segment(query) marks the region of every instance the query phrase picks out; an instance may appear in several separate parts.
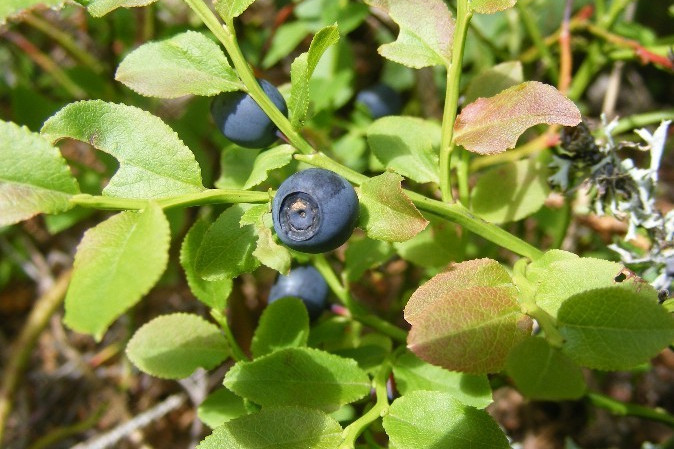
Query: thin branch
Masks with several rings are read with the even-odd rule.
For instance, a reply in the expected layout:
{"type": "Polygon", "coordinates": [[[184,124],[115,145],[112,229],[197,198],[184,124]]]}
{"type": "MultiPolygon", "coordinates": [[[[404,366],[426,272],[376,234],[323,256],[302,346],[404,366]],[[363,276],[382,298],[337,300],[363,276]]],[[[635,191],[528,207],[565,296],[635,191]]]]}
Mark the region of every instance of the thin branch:
{"type": "Polygon", "coordinates": [[[2,440],[7,420],[12,408],[14,394],[22,378],[22,374],[25,369],[39,336],[46,326],[51,316],[60,306],[65,296],[71,275],[71,269],[60,275],[51,289],[37,300],[18,338],[13,346],[8,363],[2,374],[2,383],[0,389],[0,443],[2,440]]]}
{"type": "Polygon", "coordinates": [[[89,441],[78,444],[70,449],[104,449],[112,447],[117,447],[119,442],[139,430],[160,419],[183,405],[187,399],[187,395],[183,393],[174,394],[152,408],[136,416],[131,420],[120,425],[108,432],[89,441]]]}

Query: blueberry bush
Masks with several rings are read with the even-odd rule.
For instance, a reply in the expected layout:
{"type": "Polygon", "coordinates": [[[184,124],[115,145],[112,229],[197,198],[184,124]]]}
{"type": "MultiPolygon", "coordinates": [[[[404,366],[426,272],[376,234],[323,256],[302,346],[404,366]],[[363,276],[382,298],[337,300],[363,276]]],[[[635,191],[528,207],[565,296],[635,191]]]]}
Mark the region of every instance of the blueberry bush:
{"type": "MultiPolygon", "coordinates": [[[[190,395],[192,438],[199,448],[374,448],[425,449],[518,446],[523,439],[495,417],[495,396],[505,387],[530,401],[571,402],[674,427],[674,410],[629,402],[600,392],[596,380],[615,372],[649,372],[653,360],[674,344],[674,303],[668,291],[674,278],[674,220],[660,176],[670,144],[673,95],[672,7],[661,1],[431,0],[172,0],[11,0],[0,5],[1,46],[0,121],[0,249],[0,289],[28,276],[39,283],[39,267],[57,267],[63,274],[41,286],[44,294],[26,321],[4,371],[0,393],[0,436],[12,447],[28,447],[6,432],[22,371],[38,337],[64,299],[62,346],[75,339],[103,348],[95,360],[124,353],[130,362],[124,382],[137,375],[178,380],[190,395]],[[59,262],[27,260],[59,235],[59,262]],[[643,8],[663,8],[662,19],[639,23],[643,8]],[[645,92],[661,100],[657,109],[632,104],[645,92]]],[[[63,447],[100,422],[101,412],[88,412],[87,425],[32,438],[35,447],[63,447]]],[[[142,426],[140,416],[105,447],[114,447],[142,426]]],[[[551,447],[578,447],[566,433],[551,447]]],[[[91,368],[105,362],[79,360],[91,368]]]]}

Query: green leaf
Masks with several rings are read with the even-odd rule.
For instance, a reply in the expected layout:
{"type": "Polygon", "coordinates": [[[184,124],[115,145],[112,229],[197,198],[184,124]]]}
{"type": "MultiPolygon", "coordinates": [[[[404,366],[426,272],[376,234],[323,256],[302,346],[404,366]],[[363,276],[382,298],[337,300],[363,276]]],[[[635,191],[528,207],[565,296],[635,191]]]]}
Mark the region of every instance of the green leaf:
{"type": "Polygon", "coordinates": [[[316,67],[320,59],[328,47],[336,43],[340,37],[338,28],[335,24],[324,28],[317,32],[312,40],[309,50],[297,57],[291,66],[291,94],[289,104],[289,109],[292,127],[296,129],[301,128],[307,116],[309,103],[309,83],[316,67]]]}
{"type": "Polygon", "coordinates": [[[258,237],[253,255],[263,264],[285,275],[289,273],[292,262],[292,257],[290,251],[284,246],[278,244],[274,241],[272,231],[267,227],[259,224],[254,226],[255,231],[258,237]]]}
{"type": "Polygon", "coordinates": [[[486,98],[491,97],[510,87],[514,86],[523,82],[524,78],[522,64],[520,61],[508,61],[493,66],[482,72],[472,79],[466,90],[464,104],[469,104],[481,97],[486,98]]]}
{"type": "Polygon", "coordinates": [[[397,358],[393,367],[393,372],[397,389],[403,396],[415,391],[424,390],[450,393],[452,397],[464,404],[483,409],[492,403],[492,392],[486,375],[476,375],[454,372],[426,363],[410,352],[407,351],[397,358]]]}
{"type": "Polygon", "coordinates": [[[271,215],[269,211],[269,204],[262,204],[250,207],[242,216],[240,223],[241,226],[252,225],[257,238],[255,250],[253,251],[252,255],[263,264],[283,274],[289,274],[292,261],[292,257],[289,250],[284,246],[277,244],[274,240],[271,229],[273,226],[271,215]]]}
{"type": "Polygon", "coordinates": [[[342,440],[342,429],[335,419],[318,410],[296,407],[265,407],[260,412],[227,422],[216,429],[198,445],[196,449],[336,449],[342,440]]]}
{"type": "Polygon", "coordinates": [[[141,95],[164,98],[174,98],[191,94],[195,95],[212,96],[225,91],[241,90],[243,86],[219,46],[201,33],[188,31],[159,42],[150,42],[142,45],[126,56],[119,65],[114,78],[141,95]]]}
{"type": "Polygon", "coordinates": [[[292,161],[292,156],[295,151],[293,147],[286,144],[284,144],[271,149],[264,151],[256,157],[246,183],[242,186],[244,190],[248,190],[255,186],[259,185],[267,179],[268,173],[272,170],[286,166],[292,161]]]}
{"type": "Polygon", "coordinates": [[[403,179],[400,175],[390,172],[386,172],[362,183],[360,187],[360,200],[361,204],[360,221],[363,228],[370,238],[392,242],[397,242],[409,240],[423,230],[429,223],[416,208],[412,202],[405,194],[402,189],[401,183],[403,179]]]}
{"type": "Polygon", "coordinates": [[[380,46],[378,51],[383,57],[412,68],[420,68],[429,66],[442,65],[446,67],[450,66],[454,27],[454,21],[446,4],[441,0],[365,0],[368,5],[383,9],[399,26],[399,34],[395,42],[380,46]]]}
{"type": "Polygon", "coordinates": [[[559,330],[565,340],[562,350],[577,363],[594,369],[609,370],[619,370],[628,369],[647,361],[669,345],[674,339],[674,317],[668,313],[658,304],[656,291],[648,289],[631,290],[617,286],[584,291],[568,298],[558,311],[558,322],[559,330]]]}
{"type": "Polygon", "coordinates": [[[119,169],[102,192],[108,196],[144,199],[152,199],[170,197],[203,191],[200,169],[193,155],[173,130],[158,118],[145,111],[131,106],[109,103],[98,100],[77,102],[67,105],[45,123],[41,131],[46,138],[53,142],[66,138],[70,138],[86,142],[98,149],[114,156],[120,163],[119,169]]]}
{"type": "Polygon", "coordinates": [[[580,258],[574,254],[558,250],[554,250],[545,253],[543,257],[527,265],[526,274],[527,281],[533,284],[534,292],[534,299],[537,305],[553,316],[557,316],[558,310],[567,298],[587,290],[605,287],[619,286],[628,289],[650,289],[643,280],[637,277],[632,277],[619,283],[615,279],[626,269],[621,264],[605,260],[586,257],[580,258]]]}
{"type": "Polygon", "coordinates": [[[342,405],[358,400],[369,393],[371,385],[369,378],[357,365],[354,360],[342,358],[316,349],[304,348],[284,348],[250,362],[238,362],[227,374],[224,381],[225,386],[239,395],[263,406],[294,405],[321,409],[327,411],[336,410],[342,405]]]}
{"type": "Polygon", "coordinates": [[[473,12],[481,14],[490,14],[504,10],[510,8],[515,5],[517,0],[469,0],[469,7],[473,12]]]}
{"type": "Polygon", "coordinates": [[[78,247],[74,262],[74,271],[65,300],[65,323],[74,330],[94,335],[98,341],[110,324],[141,299],[159,279],[167,264],[170,235],[168,222],[161,209],[153,203],[149,203],[148,207],[141,211],[126,211],[113,216],[87,231],[78,247]]]}
{"type": "Polygon", "coordinates": [[[255,0],[214,0],[214,6],[216,10],[225,21],[228,22],[242,14],[255,0]]]}
{"type": "Polygon", "coordinates": [[[156,377],[174,379],[180,379],[190,376],[197,368],[212,369],[224,361],[229,355],[228,344],[218,327],[196,315],[185,313],[176,313],[160,316],[145,324],[137,331],[129,342],[126,351],[131,362],[142,371],[156,377]]]}
{"type": "Polygon", "coordinates": [[[36,6],[42,6],[42,5],[56,9],[62,7],[68,0],[2,0],[0,3],[0,25],[4,25],[7,18],[11,18],[23,12],[36,6]]]}
{"type": "Polygon", "coordinates": [[[150,5],[158,0],[90,0],[87,6],[88,12],[94,17],[100,17],[118,8],[139,7],[150,5]]]}
{"type": "Polygon", "coordinates": [[[366,270],[379,266],[388,260],[393,254],[391,245],[380,240],[374,240],[366,237],[359,239],[352,238],[345,252],[345,265],[344,274],[349,282],[358,281],[366,270]]]}
{"type": "Polygon", "coordinates": [[[547,167],[537,159],[523,159],[516,162],[507,163],[493,168],[480,175],[476,184],[471,193],[471,210],[483,219],[490,222],[500,224],[520,220],[538,211],[543,205],[549,193],[547,167]]]}
{"type": "Polygon", "coordinates": [[[408,339],[408,348],[423,360],[451,370],[479,374],[500,371],[511,348],[530,335],[532,324],[531,319],[521,313],[517,300],[517,291],[510,282],[510,277],[497,262],[489,259],[481,259],[453,265],[449,271],[435,276],[415,291],[405,309],[405,318],[412,326],[408,339]]]}
{"type": "Polygon", "coordinates": [[[437,149],[440,143],[440,127],[437,123],[412,117],[388,116],[380,119],[371,124],[367,131],[368,143],[377,158],[387,167],[408,178],[421,183],[431,182],[438,183],[439,181],[437,149]]]}
{"type": "Polygon", "coordinates": [[[300,298],[286,297],[268,304],[263,312],[252,340],[251,349],[254,359],[263,356],[281,348],[306,346],[309,333],[309,319],[307,310],[300,298]]]}
{"type": "Polygon", "coordinates": [[[582,369],[558,349],[552,347],[542,338],[528,338],[512,349],[506,361],[506,371],[512,379],[520,392],[529,398],[539,400],[549,400],[553,401],[578,399],[585,394],[586,386],[582,369]]]}
{"type": "Polygon", "coordinates": [[[25,127],[21,127],[13,123],[0,120],[0,161],[0,226],[10,225],[29,218],[39,213],[57,213],[70,209],[69,197],[80,192],[76,179],[70,174],[68,166],[60,153],[38,134],[32,133],[25,127]]]}
{"type": "Polygon", "coordinates": [[[242,189],[247,182],[253,170],[256,158],[261,152],[261,150],[255,149],[248,149],[236,146],[232,146],[222,151],[220,160],[221,172],[219,179],[215,181],[215,186],[220,189],[242,189]]]}
{"type": "Polygon", "coordinates": [[[274,35],[268,50],[261,64],[263,69],[267,69],[271,67],[279,61],[290,54],[308,35],[310,31],[307,26],[303,21],[295,21],[293,22],[285,23],[278,27],[274,35]]]}
{"type": "Polygon", "coordinates": [[[252,225],[239,226],[244,211],[241,205],[236,205],[230,207],[220,215],[207,231],[197,252],[195,268],[198,274],[203,278],[212,281],[235,277],[242,273],[253,271],[257,266],[256,260],[252,255],[255,248],[255,233],[252,225]]]}
{"type": "Polygon", "coordinates": [[[515,146],[518,138],[526,129],[539,124],[557,124],[567,126],[576,126],[581,120],[581,115],[575,104],[552,86],[534,81],[530,81],[509,88],[490,98],[480,98],[462,109],[454,125],[454,137],[456,144],[464,146],[467,150],[480,154],[493,154],[502,152],[515,146]]]}
{"type": "Polygon", "coordinates": [[[383,426],[390,439],[390,449],[417,449],[438,448],[467,449],[481,448],[508,449],[510,446],[506,437],[497,424],[486,412],[460,403],[449,393],[430,391],[414,391],[395,400],[391,406],[389,412],[383,419],[383,426]]]}
{"type": "Polygon", "coordinates": [[[196,267],[196,258],[198,250],[210,225],[208,221],[201,219],[194,223],[183,240],[180,253],[180,262],[185,272],[186,278],[191,291],[198,299],[209,307],[221,311],[225,309],[229,295],[232,289],[232,282],[231,278],[227,278],[215,281],[210,281],[203,279],[197,274],[196,267]]]}
{"type": "Polygon", "coordinates": [[[248,190],[264,182],[267,178],[270,171],[279,168],[284,167],[292,161],[292,155],[295,150],[289,145],[285,144],[265,151],[247,149],[239,147],[231,147],[222,152],[221,161],[221,177],[215,182],[216,187],[223,189],[232,188],[248,190]]]}
{"type": "Polygon", "coordinates": [[[406,242],[396,242],[394,245],[396,251],[400,257],[421,267],[430,268],[441,268],[446,266],[450,263],[461,258],[462,251],[461,244],[461,240],[457,231],[457,225],[429,216],[430,221],[430,225],[414,237],[406,242]]]}
{"type": "Polygon", "coordinates": [[[225,388],[220,388],[213,392],[201,403],[197,409],[197,414],[200,420],[212,429],[216,428],[227,422],[248,414],[243,399],[225,388]]]}

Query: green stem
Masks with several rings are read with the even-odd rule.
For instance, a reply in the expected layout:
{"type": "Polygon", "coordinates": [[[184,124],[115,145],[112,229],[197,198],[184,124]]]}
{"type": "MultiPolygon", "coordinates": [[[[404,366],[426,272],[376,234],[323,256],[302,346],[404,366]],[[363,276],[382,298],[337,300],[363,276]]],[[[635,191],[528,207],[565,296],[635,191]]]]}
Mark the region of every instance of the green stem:
{"type": "Polygon", "coordinates": [[[625,403],[603,395],[595,393],[588,393],[586,396],[593,405],[597,407],[603,408],[609,411],[613,414],[621,416],[632,416],[644,418],[654,421],[662,422],[674,428],[674,417],[663,410],[659,409],[653,409],[635,404],[625,403]]]}
{"type": "Polygon", "coordinates": [[[612,132],[613,135],[617,135],[633,129],[645,126],[665,120],[674,120],[674,109],[650,112],[640,114],[636,114],[619,120],[617,125],[612,132]]]}
{"type": "Polygon", "coordinates": [[[340,281],[323,254],[319,254],[313,257],[314,266],[324,278],[329,287],[346,308],[349,310],[352,319],[370,327],[391,338],[401,343],[406,343],[407,339],[407,332],[402,329],[375,315],[367,313],[353,298],[346,287],[340,281]]]}
{"type": "Polygon", "coordinates": [[[280,111],[263,91],[250,67],[244,57],[237,42],[232,23],[222,24],[205,3],[201,0],[184,0],[188,5],[212,32],[225,48],[237,72],[247,91],[287,138],[290,143],[301,152],[305,154],[310,154],[314,152],[311,146],[292,126],[290,122],[280,111]]]}
{"type": "Polygon", "coordinates": [[[369,177],[347,167],[335,161],[322,153],[313,153],[315,154],[307,155],[295,154],[294,158],[299,161],[304,162],[311,165],[329,170],[339,174],[346,179],[355,185],[359,185],[368,180],[369,177]]]}
{"type": "Polygon", "coordinates": [[[102,64],[88,52],[79,46],[73,38],[67,33],[57,28],[57,26],[51,24],[36,15],[30,14],[26,14],[21,17],[23,21],[46,35],[51,39],[56,42],[73,56],[77,60],[89,68],[94,72],[99,74],[103,72],[104,68],[102,64]]]}
{"type": "Polygon", "coordinates": [[[343,441],[338,449],[353,449],[359,436],[377,419],[387,414],[389,407],[387,393],[386,383],[391,371],[391,365],[387,362],[383,362],[373,380],[373,385],[375,389],[376,399],[374,406],[359,418],[346,427],[342,433],[343,441]]]}
{"type": "Polygon", "coordinates": [[[538,50],[542,60],[543,64],[547,71],[548,75],[555,85],[558,83],[558,75],[559,69],[548,47],[543,38],[537,25],[529,12],[526,5],[519,1],[516,5],[521,19],[535,46],[538,50]]]}
{"type": "Polygon", "coordinates": [[[2,442],[6,424],[12,409],[14,396],[19,385],[24,379],[23,375],[37,342],[38,338],[49,322],[52,316],[58,309],[64,300],[71,276],[71,269],[60,275],[51,288],[35,301],[17,339],[12,346],[5,366],[2,371],[0,381],[0,445],[2,442]]]}
{"type": "MultiPolygon", "coordinates": [[[[164,209],[179,207],[186,207],[210,204],[233,203],[264,203],[269,201],[272,195],[267,192],[250,191],[230,189],[211,189],[200,192],[155,200],[158,205],[164,209]]],[[[70,204],[91,208],[113,210],[138,210],[143,209],[147,206],[148,200],[102,196],[94,196],[86,194],[78,194],[70,198],[70,204]]]]}
{"type": "Polygon", "coordinates": [[[442,122],[442,138],[440,150],[440,184],[443,201],[448,202],[453,200],[450,177],[451,173],[451,154],[455,146],[453,138],[454,123],[456,119],[458,104],[460,81],[465,43],[468,29],[472,14],[468,6],[468,0],[457,0],[457,18],[452,47],[452,57],[447,76],[444,110],[442,122]]]}
{"type": "Polygon", "coordinates": [[[547,312],[532,301],[524,301],[520,303],[523,312],[536,320],[545,334],[546,339],[551,346],[559,348],[564,344],[564,338],[558,330],[556,320],[547,312]]]}
{"type": "Polygon", "coordinates": [[[226,315],[215,309],[211,309],[211,315],[218,323],[223,331],[225,337],[227,341],[231,351],[232,358],[236,361],[242,361],[249,360],[246,354],[245,354],[236,340],[232,332],[227,319],[226,315]]]}
{"type": "Polygon", "coordinates": [[[318,254],[312,258],[314,266],[321,274],[331,290],[348,310],[353,313],[359,306],[355,303],[347,290],[340,281],[325,257],[323,254],[318,254]]]}
{"type": "Polygon", "coordinates": [[[539,258],[543,253],[535,247],[503,229],[491,223],[485,221],[475,216],[465,207],[459,203],[449,204],[436,200],[431,199],[412,191],[404,191],[419,209],[436,214],[464,227],[467,230],[477,234],[490,241],[519,255],[533,259],[539,258]]]}

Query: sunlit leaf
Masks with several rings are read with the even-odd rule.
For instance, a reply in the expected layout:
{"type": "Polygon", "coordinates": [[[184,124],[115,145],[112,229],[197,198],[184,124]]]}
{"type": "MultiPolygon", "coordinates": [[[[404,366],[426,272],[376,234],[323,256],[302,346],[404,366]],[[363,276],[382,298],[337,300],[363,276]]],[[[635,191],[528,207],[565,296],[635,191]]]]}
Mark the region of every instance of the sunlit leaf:
{"type": "Polygon", "coordinates": [[[296,405],[322,409],[327,411],[335,410],[340,406],[358,400],[370,392],[370,382],[368,376],[359,368],[354,360],[341,357],[311,348],[283,348],[249,362],[238,362],[227,374],[224,381],[225,386],[237,394],[263,406],[280,405],[296,405]]]}
{"type": "Polygon", "coordinates": [[[560,332],[564,338],[563,351],[577,363],[594,369],[611,370],[627,369],[646,362],[674,341],[674,317],[665,311],[657,302],[657,293],[653,290],[632,290],[616,286],[585,291],[575,295],[565,301],[560,308],[557,317],[560,332]]]}
{"type": "Polygon", "coordinates": [[[194,31],[187,31],[162,41],[143,44],[125,57],[119,65],[114,78],[142,95],[165,98],[173,98],[191,94],[195,95],[212,96],[225,91],[240,90],[243,86],[219,46],[202,34],[194,31]]]}
{"type": "Polygon", "coordinates": [[[334,449],[338,447],[342,439],[342,429],[335,419],[318,410],[300,407],[265,407],[260,412],[235,419],[225,423],[216,429],[198,445],[196,449],[334,449]]]}
{"type": "Polygon", "coordinates": [[[175,132],[156,116],[135,107],[120,104],[108,103],[98,100],[74,102],[66,106],[49,119],[44,125],[41,131],[42,135],[53,142],[66,138],[70,138],[86,142],[98,149],[114,156],[119,162],[119,169],[110,180],[103,193],[110,196],[145,199],[152,199],[175,196],[202,191],[201,172],[193,154],[185,145],[175,132]]]}
{"type": "Polygon", "coordinates": [[[100,17],[118,8],[139,7],[150,5],[158,0],[90,0],[87,5],[87,8],[90,14],[94,17],[100,17]]]}
{"type": "Polygon", "coordinates": [[[126,211],[113,216],[87,231],[77,249],[74,264],[73,276],[65,300],[65,323],[74,330],[85,333],[92,334],[99,340],[109,325],[123,313],[138,302],[159,279],[167,264],[170,235],[168,221],[159,207],[151,203],[142,211],[126,211]]]}
{"type": "Polygon", "coordinates": [[[575,104],[553,87],[539,82],[531,81],[509,88],[490,98],[481,98],[466,106],[458,116],[454,126],[455,132],[454,138],[457,144],[464,146],[467,150],[481,154],[493,154],[502,152],[515,146],[518,138],[526,129],[538,124],[557,124],[567,126],[576,126],[581,120],[581,115],[575,104]]]}
{"type": "Polygon", "coordinates": [[[0,121],[0,170],[0,226],[12,224],[29,218],[39,213],[57,213],[70,209],[69,198],[79,192],[78,184],[58,150],[38,134],[30,132],[27,128],[8,122],[0,121]]]}
{"type": "Polygon", "coordinates": [[[439,183],[438,160],[437,147],[439,147],[441,129],[437,123],[413,117],[387,116],[375,121],[367,130],[368,143],[377,159],[387,167],[404,176],[420,183],[431,182],[439,183]]]}
{"type": "Polygon", "coordinates": [[[361,184],[360,189],[360,198],[361,206],[360,221],[364,230],[370,238],[392,242],[397,242],[409,240],[423,230],[429,222],[424,218],[411,201],[404,193],[401,186],[402,176],[391,172],[387,172],[381,175],[371,178],[361,184]]]}
{"type": "Polygon", "coordinates": [[[469,7],[473,12],[477,13],[486,14],[490,14],[504,10],[510,8],[515,5],[517,0],[469,0],[469,7]]]}
{"type": "Polygon", "coordinates": [[[384,10],[399,26],[400,30],[396,41],[380,46],[378,50],[381,55],[388,59],[413,68],[419,68],[438,65],[449,66],[454,32],[454,21],[446,4],[441,0],[365,0],[368,5],[384,10]]]}
{"type": "Polygon", "coordinates": [[[212,369],[226,359],[229,353],[227,341],[218,327],[197,315],[182,313],[174,313],[157,317],[140,328],[129,342],[126,352],[132,362],[141,370],[156,377],[178,379],[187,377],[193,373],[197,368],[212,369]]]}
{"type": "Polygon", "coordinates": [[[510,447],[507,438],[496,422],[484,411],[462,404],[449,393],[433,391],[414,391],[395,400],[391,406],[389,412],[383,419],[383,426],[390,439],[390,447],[397,449],[449,448],[456,449],[472,449],[477,448],[506,449],[510,447]]]}
{"type": "Polygon", "coordinates": [[[338,28],[335,24],[324,28],[317,32],[312,40],[309,50],[297,57],[291,66],[291,94],[288,106],[290,113],[291,123],[294,128],[300,128],[307,115],[309,103],[309,83],[316,67],[320,59],[328,47],[336,43],[340,37],[338,28]]]}

